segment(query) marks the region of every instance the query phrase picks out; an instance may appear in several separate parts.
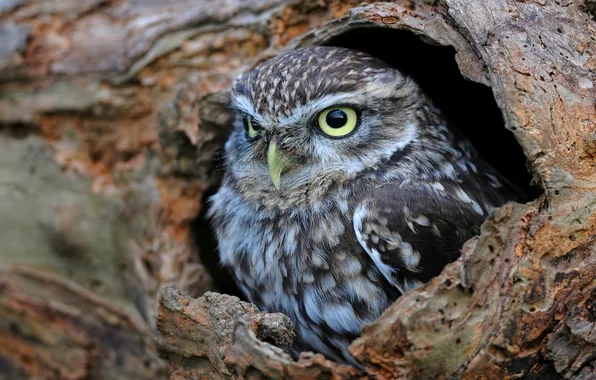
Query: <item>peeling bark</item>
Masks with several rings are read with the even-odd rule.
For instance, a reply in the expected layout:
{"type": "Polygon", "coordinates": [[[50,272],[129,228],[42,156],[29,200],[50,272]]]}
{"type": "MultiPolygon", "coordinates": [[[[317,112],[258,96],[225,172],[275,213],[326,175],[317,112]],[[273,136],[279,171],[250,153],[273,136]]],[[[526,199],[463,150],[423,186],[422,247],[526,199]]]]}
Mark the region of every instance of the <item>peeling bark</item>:
{"type": "MultiPolygon", "coordinates": [[[[350,0],[264,1],[202,1],[70,0],[60,1],[0,0],[0,224],[0,378],[161,378],[166,371],[176,379],[206,376],[213,378],[362,378],[502,378],[506,377],[590,379],[596,376],[595,340],[596,270],[596,9],[592,0],[456,0],[375,2],[350,0]],[[491,87],[506,124],[525,152],[532,174],[544,193],[532,203],[505,205],[487,220],[480,236],[467,243],[461,258],[423,288],[407,293],[365,330],[350,350],[365,366],[366,375],[326,360],[320,355],[304,354],[297,363],[275,345],[286,347],[291,333],[284,316],[266,315],[234,298],[205,292],[216,288],[190,240],[191,224],[202,207],[204,194],[219,182],[220,149],[226,137],[230,116],[226,108],[227,89],[235,75],[284,50],[326,43],[349,31],[362,28],[398,29],[414,33],[430,44],[453,47],[462,76],[491,87]],[[195,300],[167,288],[158,299],[159,291],[170,284],[187,291],[195,300]],[[160,359],[152,339],[157,328],[160,359]]],[[[405,57],[416,52],[399,52],[399,40],[387,44],[405,57]]]]}
{"type": "MultiPolygon", "coordinates": [[[[208,292],[197,300],[183,295],[175,288],[165,288],[161,298],[157,324],[159,331],[158,342],[163,355],[168,358],[170,365],[176,368],[173,372],[178,378],[189,378],[196,376],[211,378],[231,378],[232,374],[224,362],[227,347],[232,344],[234,324],[237,319],[254,334],[258,334],[260,339],[271,342],[287,349],[292,343],[294,336],[289,318],[282,314],[263,314],[253,305],[241,301],[235,297],[208,292]]],[[[279,352],[284,353],[281,349],[271,346],[279,352]]]]}

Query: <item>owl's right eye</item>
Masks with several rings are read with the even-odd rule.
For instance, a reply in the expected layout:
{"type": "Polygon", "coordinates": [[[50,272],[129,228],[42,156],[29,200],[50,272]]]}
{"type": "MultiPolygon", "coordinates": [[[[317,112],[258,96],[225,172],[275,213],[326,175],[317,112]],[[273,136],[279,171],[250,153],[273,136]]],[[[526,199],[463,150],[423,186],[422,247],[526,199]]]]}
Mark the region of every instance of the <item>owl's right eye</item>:
{"type": "Polygon", "coordinates": [[[244,128],[249,137],[252,138],[256,137],[261,127],[256,121],[254,118],[244,113],[243,118],[243,122],[244,128]]]}

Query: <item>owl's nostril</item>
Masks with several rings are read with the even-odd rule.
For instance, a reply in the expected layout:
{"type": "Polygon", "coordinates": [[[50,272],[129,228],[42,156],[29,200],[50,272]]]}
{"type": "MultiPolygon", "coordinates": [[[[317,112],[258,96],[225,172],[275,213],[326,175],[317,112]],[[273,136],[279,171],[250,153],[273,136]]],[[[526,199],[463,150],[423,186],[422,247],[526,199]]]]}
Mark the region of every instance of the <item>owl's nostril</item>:
{"type": "Polygon", "coordinates": [[[271,140],[271,132],[266,132],[265,135],[265,139],[268,144],[271,140]]]}

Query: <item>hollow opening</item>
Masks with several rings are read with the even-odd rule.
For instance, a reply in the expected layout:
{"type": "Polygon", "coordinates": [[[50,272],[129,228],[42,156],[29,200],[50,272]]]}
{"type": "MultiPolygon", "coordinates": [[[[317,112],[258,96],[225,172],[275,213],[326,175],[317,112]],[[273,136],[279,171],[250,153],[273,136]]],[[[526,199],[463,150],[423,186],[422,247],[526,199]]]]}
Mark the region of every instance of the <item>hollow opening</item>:
{"type": "Polygon", "coordinates": [[[412,32],[382,28],[361,28],[347,32],[328,41],[323,45],[345,47],[366,52],[380,59],[414,79],[422,89],[443,112],[456,125],[471,142],[482,157],[503,175],[519,187],[527,195],[528,200],[535,199],[539,194],[539,190],[531,185],[532,177],[526,166],[526,158],[521,147],[512,133],[505,128],[502,114],[489,87],[466,79],[461,74],[455,60],[455,49],[451,47],[433,45],[426,43],[412,32]]]}
{"type": "MultiPolygon", "coordinates": [[[[451,47],[433,45],[426,43],[411,32],[380,28],[363,28],[347,32],[326,42],[327,46],[340,46],[364,51],[384,61],[408,75],[412,77],[447,117],[457,125],[478,151],[484,159],[520,188],[527,196],[527,201],[536,198],[541,191],[531,185],[532,177],[526,166],[526,159],[522,149],[511,132],[505,128],[501,112],[489,87],[465,79],[461,74],[455,60],[455,50],[451,47]]],[[[245,299],[228,272],[220,266],[216,240],[206,215],[208,208],[208,198],[217,191],[218,185],[211,188],[205,196],[202,212],[195,220],[192,227],[194,241],[199,249],[201,261],[213,276],[214,282],[219,291],[245,299]]],[[[219,176],[223,174],[221,170],[213,174],[219,176]]],[[[224,167],[218,163],[217,168],[224,167]]]]}

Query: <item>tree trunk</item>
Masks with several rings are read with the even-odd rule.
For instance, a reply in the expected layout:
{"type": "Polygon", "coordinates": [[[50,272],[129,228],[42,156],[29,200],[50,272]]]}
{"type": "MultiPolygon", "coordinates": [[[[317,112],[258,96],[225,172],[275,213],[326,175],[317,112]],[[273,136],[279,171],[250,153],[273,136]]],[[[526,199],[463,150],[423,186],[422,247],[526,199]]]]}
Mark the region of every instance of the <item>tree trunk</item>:
{"type": "Polygon", "coordinates": [[[273,378],[493,378],[517,377],[590,379],[596,377],[596,2],[592,0],[430,0],[382,2],[349,0],[173,1],[127,0],[0,0],[0,363],[0,379],[273,378]],[[205,291],[235,291],[217,268],[213,242],[202,215],[204,199],[220,182],[220,152],[228,132],[227,90],[233,77],[281,51],[321,44],[338,44],[366,49],[375,44],[383,58],[413,66],[427,50],[421,81],[447,101],[475,127],[471,129],[505,167],[514,153],[485,137],[510,131],[521,147],[540,194],[528,204],[507,204],[487,219],[480,235],[465,244],[462,257],[427,285],[400,298],[351,345],[351,353],[364,365],[366,374],[306,352],[297,363],[284,352],[294,335],[285,315],[265,314],[235,298],[205,291]],[[479,114],[459,90],[443,83],[448,65],[454,65],[466,79],[490,88],[505,123],[479,114]]]}

